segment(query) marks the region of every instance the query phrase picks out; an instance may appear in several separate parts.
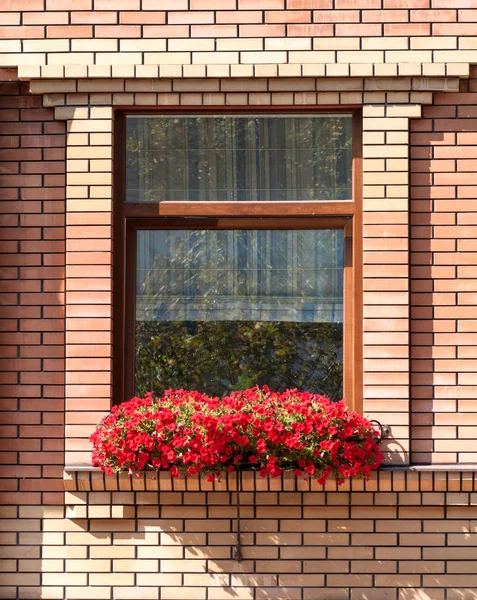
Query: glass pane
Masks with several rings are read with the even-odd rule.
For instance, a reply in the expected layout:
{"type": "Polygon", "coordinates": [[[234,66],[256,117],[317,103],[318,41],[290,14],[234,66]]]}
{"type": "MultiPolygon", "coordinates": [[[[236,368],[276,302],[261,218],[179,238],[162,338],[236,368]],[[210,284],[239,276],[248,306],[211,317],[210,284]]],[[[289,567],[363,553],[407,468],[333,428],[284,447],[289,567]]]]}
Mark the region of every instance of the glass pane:
{"type": "Polygon", "coordinates": [[[136,312],[136,365],[135,376],[136,394],[152,391],[159,393],[169,388],[193,389],[220,396],[232,390],[266,384],[277,391],[292,387],[326,394],[336,400],[342,396],[342,347],[344,240],[342,230],[145,230],[137,232],[136,312]]]}
{"type": "Polygon", "coordinates": [[[352,199],[352,115],[260,116],[148,116],[127,116],[126,124],[126,201],[131,202],[194,201],[318,201],[348,200],[352,199]]]}

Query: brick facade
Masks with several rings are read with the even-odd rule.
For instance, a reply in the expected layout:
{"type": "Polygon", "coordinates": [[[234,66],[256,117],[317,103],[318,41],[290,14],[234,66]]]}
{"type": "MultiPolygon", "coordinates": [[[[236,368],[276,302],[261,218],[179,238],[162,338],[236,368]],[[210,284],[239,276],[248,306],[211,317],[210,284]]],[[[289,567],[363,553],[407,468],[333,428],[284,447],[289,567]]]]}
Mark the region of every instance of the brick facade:
{"type": "Polygon", "coordinates": [[[476,202],[477,90],[477,3],[470,0],[177,0],[0,0],[0,188],[2,287],[0,295],[2,430],[0,444],[3,577],[0,598],[221,599],[464,600],[476,598],[475,563],[477,383],[475,372],[477,357],[477,206],[476,202]],[[76,469],[89,463],[89,433],[112,403],[114,110],[138,105],[158,112],[165,106],[197,107],[296,106],[297,111],[316,106],[361,108],[363,116],[363,393],[365,414],[391,425],[391,438],[382,443],[388,467],[366,485],[354,481],[351,488],[321,488],[287,479],[269,483],[244,475],[242,495],[244,562],[231,561],[235,534],[234,479],[212,487],[204,482],[114,478],[76,469]],[[409,470],[409,463],[429,466],[421,472],[409,470]]]}

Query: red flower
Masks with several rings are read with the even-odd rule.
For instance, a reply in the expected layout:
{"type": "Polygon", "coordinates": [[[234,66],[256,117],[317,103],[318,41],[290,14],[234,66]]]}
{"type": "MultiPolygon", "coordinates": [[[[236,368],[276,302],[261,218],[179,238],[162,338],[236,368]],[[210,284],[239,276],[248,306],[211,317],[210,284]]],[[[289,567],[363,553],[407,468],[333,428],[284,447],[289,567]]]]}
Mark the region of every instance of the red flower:
{"type": "Polygon", "coordinates": [[[293,469],[297,478],[318,474],[318,483],[323,484],[331,474],[341,483],[347,478],[359,476],[367,479],[372,471],[378,468],[383,457],[378,448],[377,433],[365,418],[346,410],[343,402],[331,403],[329,399],[307,392],[292,390],[280,393],[256,387],[242,392],[235,392],[222,399],[209,397],[200,393],[181,390],[167,390],[160,399],[151,393],[114,407],[90,438],[93,444],[92,461],[109,475],[119,471],[170,470],[172,477],[205,473],[211,482],[223,472],[231,472],[242,463],[260,464],[259,476],[280,477],[285,469],[293,469]]]}

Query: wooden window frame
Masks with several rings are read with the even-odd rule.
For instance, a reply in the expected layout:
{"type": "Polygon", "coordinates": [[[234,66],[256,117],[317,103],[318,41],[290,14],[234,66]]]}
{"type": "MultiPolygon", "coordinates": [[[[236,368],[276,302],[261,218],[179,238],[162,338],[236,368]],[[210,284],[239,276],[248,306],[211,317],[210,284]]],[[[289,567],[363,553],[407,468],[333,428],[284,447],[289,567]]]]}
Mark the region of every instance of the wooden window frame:
{"type": "Polygon", "coordinates": [[[345,238],[343,343],[343,390],[347,405],[357,411],[362,412],[363,379],[362,322],[362,111],[356,108],[314,107],[191,107],[115,110],[115,139],[114,252],[113,286],[114,294],[113,321],[113,397],[115,404],[128,399],[134,395],[135,338],[134,334],[135,312],[136,232],[142,229],[343,229],[345,238]],[[227,202],[163,201],[159,203],[125,203],[125,167],[125,119],[128,114],[182,114],[186,115],[207,114],[231,115],[236,114],[332,114],[353,114],[352,201],[285,201],[227,202]]]}

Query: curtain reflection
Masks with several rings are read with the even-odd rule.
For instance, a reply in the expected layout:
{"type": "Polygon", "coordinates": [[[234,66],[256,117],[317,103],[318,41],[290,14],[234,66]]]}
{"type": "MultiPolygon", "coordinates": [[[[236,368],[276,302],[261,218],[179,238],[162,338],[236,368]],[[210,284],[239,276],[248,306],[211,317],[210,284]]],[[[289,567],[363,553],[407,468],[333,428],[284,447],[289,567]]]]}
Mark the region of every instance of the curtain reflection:
{"type": "Polygon", "coordinates": [[[321,200],[351,200],[352,143],[352,119],[351,115],[265,116],[131,116],[126,118],[127,140],[126,163],[126,198],[128,202],[193,201],[267,201],[321,200]]]}
{"type": "Polygon", "coordinates": [[[203,390],[217,395],[256,384],[267,384],[276,390],[296,386],[340,398],[342,382],[343,250],[344,239],[342,230],[152,230],[137,232],[136,336],[136,385],[138,394],[153,388],[157,393],[174,386],[203,390]]]}

